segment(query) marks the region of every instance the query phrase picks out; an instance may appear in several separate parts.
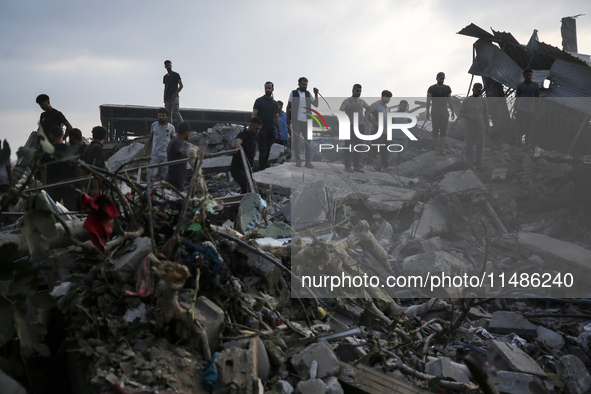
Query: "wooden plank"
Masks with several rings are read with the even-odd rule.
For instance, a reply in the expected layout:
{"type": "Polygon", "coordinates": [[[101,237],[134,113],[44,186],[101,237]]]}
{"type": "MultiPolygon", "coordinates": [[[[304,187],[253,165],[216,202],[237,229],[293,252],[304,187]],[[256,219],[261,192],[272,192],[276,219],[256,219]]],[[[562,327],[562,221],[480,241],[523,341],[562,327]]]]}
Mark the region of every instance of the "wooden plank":
{"type": "Polygon", "coordinates": [[[389,376],[374,369],[363,365],[354,366],[344,363],[340,363],[340,370],[339,379],[346,393],[389,394],[401,394],[427,393],[429,392],[406,381],[389,376]]]}

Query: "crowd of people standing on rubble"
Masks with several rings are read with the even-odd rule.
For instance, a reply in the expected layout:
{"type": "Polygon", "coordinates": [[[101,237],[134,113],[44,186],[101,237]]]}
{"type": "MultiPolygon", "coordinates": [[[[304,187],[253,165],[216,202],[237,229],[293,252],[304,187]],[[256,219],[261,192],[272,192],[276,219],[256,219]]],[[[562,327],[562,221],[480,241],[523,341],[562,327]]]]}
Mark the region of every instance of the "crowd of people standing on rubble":
{"type": "MultiPolygon", "coordinates": [[[[296,89],[291,91],[284,112],[284,102],[273,99],[274,83],[268,80],[264,85],[264,95],[255,100],[249,126],[235,138],[235,147],[244,151],[246,163],[238,153],[234,154],[230,172],[245,194],[247,190],[247,173],[253,170],[255,153],[259,152],[259,171],[269,167],[269,155],[273,144],[291,145],[293,149],[292,160],[297,168],[303,166],[313,170],[312,159],[314,155],[308,123],[310,113],[319,103],[319,88],[308,89],[308,79],[300,76],[296,89]]],[[[180,74],[172,70],[172,62],[168,59],[163,63],[167,73],[163,76],[164,92],[164,106],[157,111],[157,121],[151,124],[149,139],[144,152],[150,158],[150,177],[154,180],[165,180],[182,192],[186,178],[186,163],[161,164],[185,158],[184,142],[189,138],[191,127],[184,121],[179,109],[179,94],[184,87],[180,74]]],[[[451,88],[445,84],[445,73],[439,72],[436,76],[436,83],[427,88],[426,119],[431,120],[434,151],[436,155],[446,155],[446,138],[449,119],[461,118],[464,132],[466,162],[469,167],[482,165],[485,134],[490,132],[489,110],[486,99],[482,97],[483,85],[476,82],[472,87],[472,95],[464,99],[457,115],[452,104],[451,88]]],[[[86,163],[101,169],[106,169],[103,144],[107,137],[107,131],[102,125],[92,128],[92,143],[86,147],[79,129],[73,128],[62,112],[52,107],[49,96],[41,93],[35,100],[43,111],[39,121],[40,129],[54,148],[54,153],[44,155],[42,162],[48,164],[37,174],[43,184],[59,183],[82,175],[81,171],[63,161],[55,160],[67,154],[76,155],[86,163]],[[65,142],[69,137],[69,147],[65,142]]],[[[343,101],[339,109],[350,118],[351,139],[344,141],[343,153],[344,171],[365,173],[361,161],[362,153],[356,151],[355,144],[361,141],[355,131],[364,129],[365,123],[373,131],[386,124],[392,92],[384,89],[379,100],[370,105],[361,98],[362,85],[354,84],[351,96],[343,101]]],[[[524,80],[517,86],[514,115],[526,146],[532,143],[531,127],[536,113],[535,100],[524,99],[541,96],[538,84],[532,81],[533,70],[528,69],[523,72],[524,80]]],[[[72,210],[76,208],[76,192],[72,185],[48,188],[50,196],[72,210]]],[[[14,183],[9,157],[0,168],[0,193],[6,192],[14,183]]],[[[392,161],[401,158],[385,149],[377,151],[382,171],[388,171],[392,161]]],[[[79,186],[92,197],[100,194],[101,186],[95,179],[79,186]]],[[[392,140],[404,150],[408,141],[405,135],[393,133],[392,140]]],[[[409,107],[405,99],[396,104],[397,112],[407,112],[409,107]]],[[[385,143],[386,133],[382,133],[377,143],[385,143]]]]}

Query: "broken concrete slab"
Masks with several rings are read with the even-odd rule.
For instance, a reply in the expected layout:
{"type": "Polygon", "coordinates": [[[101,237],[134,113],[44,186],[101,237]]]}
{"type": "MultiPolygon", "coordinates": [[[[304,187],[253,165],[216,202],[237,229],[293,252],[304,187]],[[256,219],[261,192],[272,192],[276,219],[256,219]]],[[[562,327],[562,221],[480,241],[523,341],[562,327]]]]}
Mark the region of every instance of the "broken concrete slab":
{"type": "Polygon", "coordinates": [[[344,390],[340,383],[339,382],[337,377],[333,376],[323,379],[328,388],[327,394],[344,394],[344,390]]]}
{"type": "Polygon", "coordinates": [[[411,233],[415,238],[426,239],[431,238],[437,235],[443,234],[448,231],[448,219],[447,209],[441,204],[435,201],[431,201],[423,205],[423,208],[420,219],[413,222],[411,233]]]}
{"type": "Polygon", "coordinates": [[[452,155],[438,156],[435,152],[431,151],[418,156],[417,156],[412,159],[400,164],[398,167],[398,173],[407,177],[421,176],[426,177],[430,177],[444,173],[457,166],[462,162],[462,159],[452,155]]]}
{"type": "Polygon", "coordinates": [[[463,171],[448,172],[439,183],[439,185],[444,192],[450,194],[456,194],[461,196],[470,194],[475,192],[486,191],[486,188],[477,176],[472,170],[467,170],[463,171]]]}
{"type": "Polygon", "coordinates": [[[523,255],[529,256],[531,254],[535,254],[544,258],[548,258],[553,259],[560,263],[563,263],[574,270],[573,275],[582,281],[590,284],[591,278],[587,273],[591,267],[591,250],[586,249],[577,244],[559,240],[542,234],[527,232],[520,232],[512,239],[516,239],[515,251],[523,255]],[[583,275],[579,274],[586,273],[583,275]]]}
{"type": "Polygon", "coordinates": [[[288,162],[281,165],[268,168],[261,172],[256,172],[253,176],[258,185],[266,188],[269,185],[273,185],[273,191],[284,193],[287,197],[292,192],[304,190],[311,183],[319,180],[323,181],[326,188],[332,193],[336,199],[341,200],[346,198],[365,199],[378,192],[387,194],[391,187],[395,187],[403,189],[416,185],[420,180],[397,175],[395,176],[381,172],[366,171],[365,173],[345,173],[343,164],[334,164],[322,162],[314,162],[315,169],[309,169],[305,167],[296,167],[294,163],[288,162]]]}
{"type": "Polygon", "coordinates": [[[537,326],[525,319],[521,314],[507,311],[497,311],[492,314],[492,318],[489,327],[489,331],[499,334],[505,334],[514,333],[523,336],[534,336],[537,332],[537,326]]]}
{"type": "Polygon", "coordinates": [[[134,142],[129,145],[124,146],[120,149],[108,159],[106,163],[108,168],[112,171],[116,171],[120,169],[120,168],[134,159],[140,157],[144,155],[144,150],[145,146],[141,143],[134,142]]]}
{"type": "Polygon", "coordinates": [[[312,379],[304,381],[300,381],[295,389],[300,393],[313,394],[327,394],[329,389],[322,379],[312,379]]]}
{"type": "Polygon", "coordinates": [[[546,328],[542,326],[537,326],[537,335],[536,340],[543,343],[547,346],[554,349],[560,349],[565,346],[565,341],[562,335],[552,330],[546,328]]]}
{"type": "Polygon", "coordinates": [[[543,378],[547,375],[532,358],[514,345],[494,340],[489,340],[487,343],[487,357],[500,365],[504,370],[535,375],[543,378]]]}
{"type": "Polygon", "coordinates": [[[133,240],[132,244],[126,248],[127,252],[113,260],[113,272],[117,278],[123,282],[133,282],[136,273],[142,261],[152,250],[150,238],[146,237],[141,237],[133,240]]]}
{"type": "Polygon", "coordinates": [[[427,393],[429,392],[416,385],[414,385],[402,378],[396,378],[385,374],[362,364],[354,366],[344,363],[340,363],[340,372],[338,378],[344,388],[351,392],[367,394],[382,393],[427,393]]]}
{"type": "Polygon", "coordinates": [[[508,170],[507,168],[494,168],[491,172],[490,180],[493,181],[498,182],[502,182],[506,181],[508,170]]]}
{"type": "Polygon", "coordinates": [[[327,201],[327,193],[322,180],[317,180],[307,185],[305,189],[292,195],[292,204],[291,217],[294,228],[298,230],[317,224],[325,222],[327,217],[326,213],[329,208],[327,201]]]}
{"type": "MultiPolygon", "coordinates": [[[[257,336],[257,337],[241,339],[228,342],[224,345],[224,350],[229,349],[242,349],[247,350],[253,354],[256,364],[257,377],[265,381],[268,379],[270,370],[270,360],[263,341],[257,336]]],[[[247,335],[253,333],[249,331],[243,331],[242,333],[247,335]]]]}
{"type": "Polygon", "coordinates": [[[317,373],[317,378],[320,379],[330,376],[334,376],[338,374],[339,370],[339,362],[330,345],[325,341],[324,341],[310,345],[293,356],[290,361],[292,365],[296,370],[302,379],[310,379],[310,368],[313,361],[316,361],[318,366],[317,373]]]}
{"type": "Polygon", "coordinates": [[[6,374],[0,369],[0,387],[2,387],[2,392],[8,394],[27,394],[27,390],[16,381],[6,374]]]}
{"type": "Polygon", "coordinates": [[[261,385],[260,379],[257,376],[257,362],[256,355],[252,349],[246,349],[231,347],[220,352],[216,361],[216,365],[218,372],[218,378],[216,387],[213,393],[220,394],[232,392],[238,392],[248,394],[261,394],[264,392],[258,389],[261,385]]]}
{"type": "Polygon", "coordinates": [[[204,327],[212,353],[219,347],[219,338],[224,320],[224,312],[220,307],[204,296],[200,296],[195,300],[194,315],[196,320],[204,327]]]}
{"type": "Polygon", "coordinates": [[[580,359],[573,355],[567,355],[560,358],[558,363],[556,364],[558,375],[565,385],[566,392],[570,394],[587,393],[591,392],[591,378],[584,364],[580,359]]]}
{"type": "Polygon", "coordinates": [[[386,189],[377,189],[376,193],[372,194],[365,200],[365,204],[373,211],[380,212],[395,212],[410,205],[418,199],[418,192],[413,190],[396,187],[389,187],[386,189]]]}
{"type": "Polygon", "coordinates": [[[425,366],[425,372],[431,375],[453,380],[457,382],[461,382],[469,384],[471,383],[469,377],[469,372],[466,365],[456,363],[447,357],[441,357],[436,360],[428,362],[425,366]]]}
{"type": "Polygon", "coordinates": [[[549,393],[543,381],[539,377],[529,374],[505,371],[499,371],[498,374],[491,376],[492,382],[496,384],[496,388],[500,393],[509,394],[521,394],[525,393],[540,394],[549,393]]]}

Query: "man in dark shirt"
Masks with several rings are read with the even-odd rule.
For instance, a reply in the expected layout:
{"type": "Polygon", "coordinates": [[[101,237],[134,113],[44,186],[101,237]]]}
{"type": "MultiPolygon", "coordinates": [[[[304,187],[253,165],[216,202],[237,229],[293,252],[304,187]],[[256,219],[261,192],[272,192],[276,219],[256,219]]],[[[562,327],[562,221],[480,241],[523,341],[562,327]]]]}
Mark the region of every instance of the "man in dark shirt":
{"type": "Polygon", "coordinates": [[[257,117],[253,117],[248,128],[237,135],[235,142],[235,148],[243,150],[250,168],[246,169],[244,167],[240,152],[236,152],[233,156],[231,164],[231,175],[241,187],[241,193],[243,194],[248,192],[248,179],[245,171],[250,171],[253,166],[257,147],[257,137],[262,128],[262,121],[257,117]]]}
{"type": "Polygon", "coordinates": [[[514,114],[517,121],[518,131],[518,143],[520,144],[523,137],[525,134],[525,146],[528,147],[532,142],[532,126],[534,122],[536,113],[536,105],[537,97],[540,97],[539,85],[535,82],[532,81],[533,71],[530,69],[526,69],[523,73],[524,81],[518,84],[515,92],[516,94],[516,99],[514,109],[514,114]]]}
{"type": "MultiPolygon", "coordinates": [[[[167,162],[179,160],[186,156],[184,147],[184,143],[189,137],[191,129],[189,123],[184,122],[179,125],[177,136],[170,141],[167,148],[167,162]]],[[[184,191],[184,184],[186,179],[187,169],[187,162],[173,164],[168,166],[168,171],[165,180],[180,191],[184,191]]]]}
{"type": "Polygon", "coordinates": [[[183,87],[180,75],[176,72],[172,71],[172,62],[169,60],[165,60],[164,65],[167,71],[163,78],[163,82],[165,86],[164,91],[164,103],[170,114],[170,124],[182,124],[183,120],[179,110],[180,103],[179,98],[179,94],[183,87]]]}
{"type": "Polygon", "coordinates": [[[432,132],[435,152],[439,155],[445,155],[445,142],[449,117],[447,108],[449,107],[451,111],[451,119],[455,120],[455,114],[453,108],[451,97],[451,88],[443,83],[445,79],[445,73],[439,72],[436,77],[437,83],[428,88],[426,107],[426,120],[432,120],[432,132]]]}
{"type": "MultiPolygon", "coordinates": [[[[104,160],[103,144],[106,138],[107,130],[101,126],[97,126],[92,129],[93,140],[89,146],[85,150],[82,160],[88,164],[99,168],[106,169],[105,158],[104,160]]],[[[98,181],[93,177],[88,193],[92,198],[100,194],[100,189],[98,181]]]]}
{"type": "Polygon", "coordinates": [[[262,122],[262,128],[258,139],[260,155],[259,158],[259,167],[261,171],[268,167],[268,159],[272,145],[275,139],[275,130],[279,130],[280,134],[280,127],[278,115],[278,107],[277,103],[273,98],[272,94],[274,90],[274,84],[271,82],[266,82],[264,86],[265,94],[256,100],[253,107],[252,117],[258,117],[262,122]]]}
{"type": "Polygon", "coordinates": [[[77,128],[72,128],[74,129],[71,129],[69,134],[70,140],[70,145],[73,146],[77,146],[78,148],[78,153],[79,157],[83,157],[87,146],[84,142],[82,136],[81,130],[77,128]]]}
{"type": "MultiPolygon", "coordinates": [[[[64,143],[63,136],[63,132],[60,126],[54,125],[48,130],[49,138],[53,141],[54,153],[45,155],[42,162],[47,164],[47,185],[53,184],[69,180],[76,177],[75,167],[66,161],[62,159],[67,153],[69,146],[64,143]]],[[[75,190],[72,186],[60,186],[60,187],[47,188],[47,192],[55,202],[62,202],[65,207],[69,210],[75,210],[77,194],[75,190]]]]}
{"type": "Polygon", "coordinates": [[[40,124],[43,129],[45,134],[47,135],[52,126],[58,126],[62,129],[62,125],[65,126],[65,133],[63,137],[64,142],[68,137],[69,133],[72,128],[72,126],[61,112],[53,108],[50,103],[50,99],[48,95],[44,94],[40,94],[36,99],[36,102],[44,112],[40,115],[40,124]]]}

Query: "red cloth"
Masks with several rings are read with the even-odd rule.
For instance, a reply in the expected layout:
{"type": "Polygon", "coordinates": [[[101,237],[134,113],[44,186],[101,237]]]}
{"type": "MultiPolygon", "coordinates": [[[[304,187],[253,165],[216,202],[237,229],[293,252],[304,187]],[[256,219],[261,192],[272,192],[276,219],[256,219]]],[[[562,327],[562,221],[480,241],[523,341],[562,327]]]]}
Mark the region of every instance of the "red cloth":
{"type": "Polygon", "coordinates": [[[84,229],[88,230],[90,234],[90,238],[93,243],[101,252],[105,252],[105,244],[109,239],[113,231],[113,225],[111,219],[121,216],[117,207],[108,196],[101,194],[93,198],[85,194],[80,198],[79,203],[80,207],[90,211],[86,220],[83,226],[84,229]]]}
{"type": "Polygon", "coordinates": [[[142,262],[137,272],[136,285],[136,292],[128,291],[125,292],[125,295],[130,296],[135,296],[144,297],[148,296],[152,294],[154,290],[154,276],[150,269],[151,263],[151,255],[148,255],[142,262]]]}

